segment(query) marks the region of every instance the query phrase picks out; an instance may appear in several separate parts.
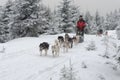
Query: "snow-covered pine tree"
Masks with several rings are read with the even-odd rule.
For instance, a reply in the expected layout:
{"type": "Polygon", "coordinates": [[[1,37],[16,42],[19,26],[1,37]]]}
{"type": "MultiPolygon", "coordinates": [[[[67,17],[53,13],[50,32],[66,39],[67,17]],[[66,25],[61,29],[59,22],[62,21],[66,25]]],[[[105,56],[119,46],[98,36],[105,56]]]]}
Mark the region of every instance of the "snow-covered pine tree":
{"type": "Polygon", "coordinates": [[[117,53],[116,57],[117,55],[117,59],[120,66],[120,46],[118,46],[117,53]]]}
{"type": "Polygon", "coordinates": [[[62,32],[67,32],[66,28],[67,29],[69,26],[70,28],[69,20],[70,22],[70,11],[69,13],[70,6],[70,2],[72,1],[68,0],[64,0],[60,3],[62,4],[60,5],[58,13],[59,13],[61,19],[60,20],[60,25],[61,23],[60,27],[62,32]]]}
{"type": "Polygon", "coordinates": [[[79,18],[80,12],[80,10],[78,6],[75,6],[74,2],[71,2],[74,4],[71,4],[70,11],[71,11],[70,14],[71,12],[70,21],[71,26],[69,30],[72,32],[75,32],[76,28],[76,24],[79,18]]]}
{"type": "Polygon", "coordinates": [[[97,27],[96,23],[94,19],[92,19],[92,22],[90,28],[90,34],[96,34],[97,32],[97,27]]]}
{"type": "Polygon", "coordinates": [[[60,25],[59,18],[58,14],[56,10],[54,10],[52,14],[51,12],[51,19],[50,23],[51,21],[50,26],[49,34],[53,34],[51,35],[56,34],[62,33],[61,32],[61,30],[59,28],[60,25]]]}
{"type": "Polygon", "coordinates": [[[111,14],[107,14],[106,17],[106,25],[105,26],[107,30],[113,29],[112,26],[113,26],[113,22],[112,19],[113,21],[112,16],[112,11],[111,14]]]}
{"type": "Polygon", "coordinates": [[[116,27],[116,31],[117,37],[120,41],[120,25],[116,27]]]}
{"type": "Polygon", "coordinates": [[[113,11],[115,12],[111,12],[111,13],[106,15],[106,25],[105,26],[107,30],[114,30],[118,25],[119,27],[120,15],[120,11],[118,10],[113,11]]]}
{"type": "Polygon", "coordinates": [[[87,66],[85,62],[82,62],[82,66],[81,64],[82,68],[87,68],[87,66]]]}
{"type": "Polygon", "coordinates": [[[37,29],[38,30],[37,28],[39,24],[38,23],[39,20],[38,19],[39,5],[40,0],[15,0],[14,9],[16,13],[14,17],[13,18],[14,21],[11,23],[11,26],[12,38],[20,37],[29,36],[38,36],[37,31],[38,33],[37,29]]]}
{"type": "Polygon", "coordinates": [[[72,5],[71,0],[63,0],[59,6],[58,7],[58,13],[59,17],[60,25],[59,27],[61,32],[68,32],[66,33],[74,32],[74,30],[73,32],[76,20],[79,15],[78,15],[79,13],[78,8],[72,5]],[[77,14],[78,16],[76,16],[77,14]]]}
{"type": "Polygon", "coordinates": [[[39,7],[38,18],[39,22],[37,23],[39,23],[38,28],[38,33],[41,34],[46,33],[50,33],[49,29],[50,31],[52,27],[51,26],[53,21],[52,20],[53,18],[51,10],[47,7],[42,4],[40,4],[39,7]]]}
{"type": "Polygon", "coordinates": [[[77,80],[76,76],[76,72],[75,72],[71,63],[71,60],[70,63],[69,67],[65,67],[65,65],[61,70],[61,75],[60,80],[77,80]]]}
{"type": "Polygon", "coordinates": [[[100,21],[101,24],[100,29],[102,29],[104,32],[106,30],[105,25],[105,19],[102,15],[100,21]]]}
{"type": "Polygon", "coordinates": [[[98,11],[96,11],[94,19],[96,23],[96,26],[99,28],[101,24],[100,19],[101,19],[98,11]]]}
{"type": "Polygon", "coordinates": [[[113,67],[114,70],[116,70],[120,69],[120,46],[117,47],[117,53],[116,51],[117,54],[115,56],[116,62],[113,67]]]}
{"type": "Polygon", "coordinates": [[[0,28],[1,35],[0,33],[1,38],[0,36],[0,42],[5,42],[9,40],[10,40],[10,36],[11,32],[10,34],[10,28],[9,24],[11,23],[11,18],[13,15],[13,9],[12,8],[14,3],[10,0],[8,0],[8,2],[3,6],[1,11],[2,11],[0,14],[0,24],[1,30],[0,28]]]}
{"type": "Polygon", "coordinates": [[[89,51],[93,51],[96,50],[96,46],[94,41],[91,41],[89,45],[88,43],[88,46],[85,48],[89,51]]]}
{"type": "Polygon", "coordinates": [[[101,16],[100,16],[98,11],[96,11],[95,16],[91,17],[91,19],[90,32],[92,34],[96,34],[98,30],[102,29],[103,31],[104,29],[104,18],[101,16]]]}
{"type": "Polygon", "coordinates": [[[2,10],[2,6],[0,6],[0,43],[3,43],[4,41],[3,35],[4,31],[4,24],[2,22],[2,17],[3,11],[2,10]]]}
{"type": "Polygon", "coordinates": [[[69,65],[69,76],[68,80],[76,80],[77,79],[76,76],[76,72],[74,70],[73,66],[71,62],[71,60],[70,58],[69,65]]]}
{"type": "Polygon", "coordinates": [[[115,15],[113,17],[114,21],[114,25],[113,29],[115,30],[116,27],[120,25],[120,21],[119,23],[120,19],[120,12],[117,10],[115,10],[113,14],[115,15]]]}
{"type": "Polygon", "coordinates": [[[96,11],[94,19],[95,21],[97,30],[98,30],[102,29],[103,31],[102,27],[102,23],[103,25],[102,21],[102,17],[100,16],[98,11],[96,11]]]}
{"type": "Polygon", "coordinates": [[[64,66],[61,70],[61,74],[60,77],[61,75],[60,80],[68,80],[68,68],[66,68],[65,64],[64,66]]]}
{"type": "Polygon", "coordinates": [[[93,22],[92,23],[93,19],[92,21],[93,17],[88,10],[85,14],[85,20],[87,24],[85,29],[85,33],[90,33],[91,31],[90,30],[92,29],[90,29],[93,25],[92,26],[93,22]]]}
{"type": "Polygon", "coordinates": [[[3,24],[1,20],[0,21],[0,43],[4,43],[5,41],[5,37],[7,36],[4,35],[5,31],[4,27],[7,25],[3,24]]]}
{"type": "Polygon", "coordinates": [[[51,26],[53,21],[52,20],[52,15],[51,17],[52,13],[50,9],[51,8],[47,8],[45,13],[44,14],[46,19],[45,24],[44,23],[45,29],[44,28],[45,32],[49,34],[49,32],[52,27],[51,26]]]}

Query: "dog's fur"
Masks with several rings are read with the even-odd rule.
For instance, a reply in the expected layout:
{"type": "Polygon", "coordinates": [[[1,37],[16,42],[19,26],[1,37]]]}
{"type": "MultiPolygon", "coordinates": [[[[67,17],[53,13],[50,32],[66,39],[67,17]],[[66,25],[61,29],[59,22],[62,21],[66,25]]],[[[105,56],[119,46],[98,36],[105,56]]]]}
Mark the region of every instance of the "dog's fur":
{"type": "Polygon", "coordinates": [[[69,48],[72,48],[73,46],[73,39],[70,37],[68,38],[69,48]]]}
{"type": "Polygon", "coordinates": [[[106,36],[108,36],[108,31],[105,31],[104,34],[106,36]]]}
{"type": "Polygon", "coordinates": [[[63,44],[63,52],[68,52],[69,46],[69,42],[65,40],[63,44]]]}
{"type": "Polygon", "coordinates": [[[60,45],[61,48],[64,42],[64,37],[62,36],[58,36],[58,40],[60,45]]]}
{"type": "Polygon", "coordinates": [[[68,52],[68,49],[73,47],[73,39],[66,33],[64,37],[64,38],[63,51],[66,52],[68,52]]]}
{"type": "Polygon", "coordinates": [[[65,41],[68,41],[69,37],[70,37],[69,34],[66,33],[64,37],[65,37],[65,41]]]}
{"type": "Polygon", "coordinates": [[[98,32],[97,31],[96,36],[102,36],[102,34],[98,32]]]}
{"type": "Polygon", "coordinates": [[[58,40],[55,40],[54,46],[53,44],[51,48],[52,50],[53,58],[55,56],[59,56],[60,49],[59,42],[58,40]]]}
{"type": "Polygon", "coordinates": [[[44,42],[39,45],[40,52],[40,56],[42,56],[42,52],[44,49],[45,53],[45,56],[47,56],[47,53],[49,48],[49,44],[46,42],[44,42]]]}
{"type": "Polygon", "coordinates": [[[65,36],[65,42],[68,42],[69,49],[70,48],[74,47],[73,46],[73,38],[70,37],[69,34],[66,33],[65,36]]]}
{"type": "Polygon", "coordinates": [[[73,42],[76,46],[78,44],[80,40],[80,36],[78,35],[74,36],[73,36],[72,40],[73,38],[73,42]]]}
{"type": "Polygon", "coordinates": [[[103,30],[101,29],[99,30],[97,30],[96,36],[102,36],[103,32],[103,30]]]}

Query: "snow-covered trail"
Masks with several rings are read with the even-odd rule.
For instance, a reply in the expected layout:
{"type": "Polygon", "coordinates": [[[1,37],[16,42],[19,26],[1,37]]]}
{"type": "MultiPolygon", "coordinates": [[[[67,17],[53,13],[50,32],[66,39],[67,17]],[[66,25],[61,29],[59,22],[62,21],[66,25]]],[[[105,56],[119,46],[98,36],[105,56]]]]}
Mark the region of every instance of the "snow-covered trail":
{"type": "Polygon", "coordinates": [[[100,78],[104,78],[107,80],[119,80],[120,78],[120,71],[114,71],[110,65],[106,64],[104,64],[110,60],[105,58],[104,58],[98,55],[103,55],[104,53],[104,46],[102,41],[103,37],[97,37],[94,35],[85,35],[85,42],[83,43],[81,43],[75,46],[71,49],[70,49],[68,53],[62,53],[62,51],[59,57],[52,58],[51,50],[49,50],[48,55],[49,56],[40,56],[39,54],[39,50],[38,46],[40,42],[46,41],[50,43],[51,45],[54,41],[54,39],[56,39],[58,35],[45,36],[43,35],[38,38],[23,38],[14,40],[4,44],[6,47],[6,53],[0,54],[0,80],[50,80],[51,77],[52,79],[53,80],[59,80],[60,74],[60,69],[63,68],[64,65],[69,66],[69,61],[71,58],[71,61],[75,70],[77,71],[77,77],[78,75],[81,79],[82,80],[103,80],[100,78]],[[89,44],[91,40],[95,42],[97,49],[96,51],[86,51],[86,48],[88,44],[89,44]],[[87,68],[82,68],[82,63],[84,62],[87,66],[87,68]]]}

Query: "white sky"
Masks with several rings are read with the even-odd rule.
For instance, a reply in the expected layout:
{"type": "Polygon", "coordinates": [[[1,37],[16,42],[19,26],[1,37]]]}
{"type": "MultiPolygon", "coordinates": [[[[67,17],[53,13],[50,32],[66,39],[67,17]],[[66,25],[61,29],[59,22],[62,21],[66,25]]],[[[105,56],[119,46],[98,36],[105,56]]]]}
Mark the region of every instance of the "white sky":
{"type": "Polygon", "coordinates": [[[0,5],[4,5],[5,4],[7,0],[0,0],[0,5]]]}
{"type": "MultiPolygon", "coordinates": [[[[94,14],[97,9],[99,11],[101,15],[106,15],[104,14],[111,12],[109,11],[114,11],[115,9],[119,9],[120,7],[120,0],[71,0],[74,1],[77,6],[78,4],[83,12],[88,10],[89,11],[93,14],[94,14]]],[[[59,3],[59,2],[63,0],[43,0],[44,4],[51,8],[52,9],[56,8],[56,7],[59,3]]],[[[6,4],[4,3],[8,0],[0,0],[0,5],[6,4]]]]}
{"type": "MultiPolygon", "coordinates": [[[[113,10],[118,9],[120,8],[120,0],[71,0],[73,1],[78,5],[79,5],[82,10],[83,11],[87,11],[87,10],[91,12],[93,15],[96,11],[97,9],[99,11],[101,15],[105,15],[107,13],[111,11],[115,11],[113,10]]],[[[50,5],[48,6],[51,7],[53,10],[54,8],[54,6],[55,8],[57,4],[58,6],[58,2],[63,0],[43,0],[46,5],[50,5]]]]}

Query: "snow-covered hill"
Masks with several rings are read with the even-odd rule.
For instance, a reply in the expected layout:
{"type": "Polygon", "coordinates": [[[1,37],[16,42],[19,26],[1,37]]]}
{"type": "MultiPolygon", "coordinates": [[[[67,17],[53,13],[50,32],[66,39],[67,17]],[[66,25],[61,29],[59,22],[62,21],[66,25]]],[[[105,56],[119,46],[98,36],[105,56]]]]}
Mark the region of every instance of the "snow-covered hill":
{"type": "MultiPolygon", "coordinates": [[[[68,53],[64,53],[61,51],[59,57],[52,57],[51,49],[49,50],[48,55],[49,56],[40,56],[39,49],[39,47],[38,47],[41,42],[46,41],[50,43],[50,45],[52,44],[57,37],[59,35],[42,35],[38,38],[34,38],[30,37],[16,39],[0,45],[1,51],[2,49],[3,45],[5,49],[3,53],[0,53],[0,80],[50,80],[51,77],[52,79],[53,80],[59,80],[60,76],[60,71],[63,67],[64,65],[69,66],[69,61],[71,58],[71,62],[73,65],[74,70],[77,71],[76,73],[78,80],[120,80],[120,70],[114,70],[113,67],[114,67],[116,62],[113,56],[116,55],[116,46],[119,46],[118,41],[115,36],[116,36],[114,31],[110,31],[109,33],[108,42],[108,54],[107,54],[110,58],[101,57],[105,54],[106,49],[104,36],[100,37],[95,35],[85,35],[85,41],[82,43],[80,43],[68,51],[68,53]],[[96,48],[96,50],[92,51],[87,51],[86,49],[92,40],[95,44],[96,48]],[[88,68],[83,68],[83,62],[87,67],[88,68]]],[[[75,34],[71,34],[72,37],[75,34]]],[[[65,35],[63,34],[58,34],[61,35],[65,35]]]]}

